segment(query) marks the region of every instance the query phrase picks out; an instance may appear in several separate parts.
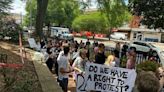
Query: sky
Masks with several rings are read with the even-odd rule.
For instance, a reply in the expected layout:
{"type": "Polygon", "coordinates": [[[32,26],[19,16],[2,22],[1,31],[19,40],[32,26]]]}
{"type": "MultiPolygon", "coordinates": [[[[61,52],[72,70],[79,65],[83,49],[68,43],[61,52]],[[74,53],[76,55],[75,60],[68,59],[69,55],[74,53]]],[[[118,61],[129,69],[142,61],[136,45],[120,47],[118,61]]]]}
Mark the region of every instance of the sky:
{"type": "Polygon", "coordinates": [[[11,3],[12,10],[9,11],[12,13],[22,14],[21,13],[24,15],[26,14],[25,7],[25,2],[23,2],[20,0],[14,0],[12,4],[11,3]]]}

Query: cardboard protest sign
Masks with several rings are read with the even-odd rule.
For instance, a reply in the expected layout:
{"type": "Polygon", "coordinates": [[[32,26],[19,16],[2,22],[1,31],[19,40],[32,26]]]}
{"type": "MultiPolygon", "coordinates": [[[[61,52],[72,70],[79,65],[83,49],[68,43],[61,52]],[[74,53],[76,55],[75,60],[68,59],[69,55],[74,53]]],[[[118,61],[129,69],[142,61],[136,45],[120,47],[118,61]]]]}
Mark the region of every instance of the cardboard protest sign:
{"type": "Polygon", "coordinates": [[[36,48],[37,46],[36,42],[34,38],[28,38],[28,41],[31,48],[36,48]]]}
{"type": "Polygon", "coordinates": [[[77,84],[77,91],[80,92],[84,92],[83,90],[87,91],[91,91],[91,90],[95,91],[108,92],[131,92],[133,87],[134,87],[135,80],[136,78],[136,74],[135,70],[126,69],[114,67],[110,67],[105,65],[101,65],[90,63],[85,64],[87,65],[85,72],[85,77],[84,75],[83,81],[81,78],[80,82],[77,80],[79,84],[77,84]]]}

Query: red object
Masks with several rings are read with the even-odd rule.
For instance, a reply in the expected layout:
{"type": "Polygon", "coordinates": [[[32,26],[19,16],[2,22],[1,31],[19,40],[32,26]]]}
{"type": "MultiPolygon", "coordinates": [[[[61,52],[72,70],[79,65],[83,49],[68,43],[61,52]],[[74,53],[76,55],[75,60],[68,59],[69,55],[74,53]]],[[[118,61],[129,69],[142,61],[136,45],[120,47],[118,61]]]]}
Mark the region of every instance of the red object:
{"type": "Polygon", "coordinates": [[[23,64],[12,64],[0,63],[0,68],[3,67],[7,68],[11,68],[18,69],[23,67],[23,64]]]}
{"type": "Polygon", "coordinates": [[[90,32],[85,32],[85,34],[88,38],[88,36],[92,36],[92,33],[90,32]]]}

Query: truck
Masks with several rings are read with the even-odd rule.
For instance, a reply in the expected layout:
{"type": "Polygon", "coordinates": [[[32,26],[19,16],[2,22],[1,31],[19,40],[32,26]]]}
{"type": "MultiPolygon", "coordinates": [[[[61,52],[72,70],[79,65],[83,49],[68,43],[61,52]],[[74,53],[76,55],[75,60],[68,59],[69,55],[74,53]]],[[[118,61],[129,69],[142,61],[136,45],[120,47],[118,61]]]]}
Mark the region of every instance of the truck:
{"type": "Polygon", "coordinates": [[[51,32],[50,37],[55,38],[67,40],[74,40],[73,34],[71,34],[68,28],[56,27],[52,27],[50,28],[51,32]]]}

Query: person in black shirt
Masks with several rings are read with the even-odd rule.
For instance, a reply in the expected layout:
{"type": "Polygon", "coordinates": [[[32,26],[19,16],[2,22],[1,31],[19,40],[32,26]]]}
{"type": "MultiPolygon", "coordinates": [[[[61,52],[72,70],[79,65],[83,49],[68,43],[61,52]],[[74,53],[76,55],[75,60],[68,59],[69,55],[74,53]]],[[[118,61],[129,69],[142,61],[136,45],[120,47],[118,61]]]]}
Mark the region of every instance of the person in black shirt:
{"type": "Polygon", "coordinates": [[[128,45],[129,44],[125,43],[122,48],[122,51],[121,55],[122,57],[127,55],[126,54],[126,53],[128,49],[128,45]]]}
{"type": "Polygon", "coordinates": [[[86,44],[86,45],[90,45],[90,42],[88,38],[86,44]]]}
{"type": "Polygon", "coordinates": [[[90,43],[89,38],[86,43],[86,45],[87,53],[86,54],[89,61],[90,59],[90,43]]]}
{"type": "Polygon", "coordinates": [[[106,57],[104,53],[105,49],[105,48],[104,44],[99,44],[98,47],[99,50],[95,57],[95,63],[100,64],[104,64],[106,59],[106,57]]]}

